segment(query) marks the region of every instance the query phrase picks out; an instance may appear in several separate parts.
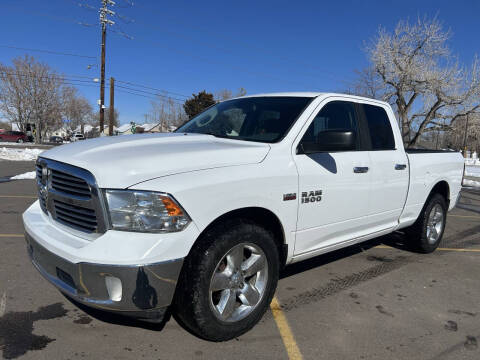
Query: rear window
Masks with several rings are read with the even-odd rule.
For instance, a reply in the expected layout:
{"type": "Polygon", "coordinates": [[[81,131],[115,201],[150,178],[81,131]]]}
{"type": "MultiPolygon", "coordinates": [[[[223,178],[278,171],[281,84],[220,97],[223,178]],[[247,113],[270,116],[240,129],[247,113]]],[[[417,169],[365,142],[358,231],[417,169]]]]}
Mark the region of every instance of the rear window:
{"type": "Polygon", "coordinates": [[[372,150],[395,150],[395,143],[393,133],[388,116],[384,108],[378,106],[363,104],[363,107],[367,122],[369,130],[372,150]]]}

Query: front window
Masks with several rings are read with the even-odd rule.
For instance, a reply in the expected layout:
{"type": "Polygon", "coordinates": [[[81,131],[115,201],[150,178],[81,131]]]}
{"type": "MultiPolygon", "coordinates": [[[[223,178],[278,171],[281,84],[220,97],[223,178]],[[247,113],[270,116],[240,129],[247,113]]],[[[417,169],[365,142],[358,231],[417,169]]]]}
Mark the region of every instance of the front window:
{"type": "Polygon", "coordinates": [[[286,134],[290,128],[312,99],[309,97],[252,97],[246,98],[234,99],[217,104],[204,111],[176,130],[175,132],[207,134],[218,137],[242,140],[272,143],[280,141],[286,134]]]}

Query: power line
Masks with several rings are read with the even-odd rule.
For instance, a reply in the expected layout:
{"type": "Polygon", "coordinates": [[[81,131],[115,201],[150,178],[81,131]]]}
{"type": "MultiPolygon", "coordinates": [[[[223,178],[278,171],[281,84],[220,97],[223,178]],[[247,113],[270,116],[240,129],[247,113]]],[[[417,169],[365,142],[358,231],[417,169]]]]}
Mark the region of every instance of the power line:
{"type": "Polygon", "coordinates": [[[143,85],[135,83],[124,81],[116,79],[116,82],[120,82],[121,83],[139,87],[143,88],[157,91],[162,92],[169,93],[173,95],[189,98],[190,96],[169,91],[162,89],[155,88],[148,86],[143,85]]]}
{"type": "MultiPolygon", "coordinates": [[[[115,81],[123,84],[127,84],[133,86],[141,87],[152,90],[156,91],[158,92],[149,92],[144,90],[127,87],[120,85],[115,85],[118,87],[149,94],[155,96],[178,100],[183,102],[185,99],[176,98],[172,96],[168,96],[167,94],[170,94],[183,97],[188,99],[189,96],[172,92],[166,90],[155,88],[150,87],[125,81],[115,79],[115,81]]],[[[85,76],[68,74],[64,75],[58,75],[53,75],[35,76],[36,79],[55,79],[65,81],[73,82],[77,82],[77,85],[91,84],[94,88],[98,86],[90,83],[95,82],[93,78],[85,76]]],[[[3,74],[15,76],[20,77],[26,77],[33,76],[29,73],[15,72],[5,72],[0,71],[0,75],[3,74]]]]}
{"type": "Polygon", "coordinates": [[[40,49],[36,49],[21,47],[6,45],[0,45],[0,47],[13,49],[31,51],[35,52],[39,52],[57,55],[61,55],[68,56],[84,58],[97,59],[97,57],[93,56],[84,55],[71,53],[60,52],[48,50],[40,49]]]}
{"type": "MultiPolygon", "coordinates": [[[[147,95],[141,94],[136,93],[121,89],[117,89],[117,91],[124,93],[128,93],[129,94],[138,96],[148,98],[154,100],[158,100],[158,97],[151,96],[147,95]]],[[[179,102],[181,101],[173,100],[172,98],[173,102],[174,102],[180,105],[184,104],[183,103],[183,101],[179,102]]]]}
{"type": "Polygon", "coordinates": [[[130,90],[143,93],[148,94],[159,97],[171,99],[180,101],[184,101],[184,99],[181,99],[168,96],[162,94],[149,92],[144,90],[136,89],[119,85],[115,85],[119,88],[130,90]]]}
{"type": "Polygon", "coordinates": [[[14,72],[0,71],[0,75],[3,74],[15,76],[20,77],[32,77],[36,79],[48,79],[52,80],[54,79],[61,80],[65,80],[83,82],[91,82],[94,80],[93,79],[89,77],[85,77],[85,78],[89,78],[91,80],[74,79],[70,79],[67,77],[78,77],[80,76],[73,75],[69,75],[65,76],[57,74],[37,76],[30,73],[14,72]]]}

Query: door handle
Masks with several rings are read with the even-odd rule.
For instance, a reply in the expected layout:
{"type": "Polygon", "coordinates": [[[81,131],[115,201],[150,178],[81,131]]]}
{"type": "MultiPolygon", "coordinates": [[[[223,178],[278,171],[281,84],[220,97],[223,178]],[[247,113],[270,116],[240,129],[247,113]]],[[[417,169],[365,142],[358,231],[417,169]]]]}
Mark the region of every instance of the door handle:
{"type": "Polygon", "coordinates": [[[407,166],[406,164],[395,164],[395,170],[405,170],[407,166]]]}
{"type": "Polygon", "coordinates": [[[354,173],[367,173],[369,169],[368,167],[354,167],[354,173]]]}

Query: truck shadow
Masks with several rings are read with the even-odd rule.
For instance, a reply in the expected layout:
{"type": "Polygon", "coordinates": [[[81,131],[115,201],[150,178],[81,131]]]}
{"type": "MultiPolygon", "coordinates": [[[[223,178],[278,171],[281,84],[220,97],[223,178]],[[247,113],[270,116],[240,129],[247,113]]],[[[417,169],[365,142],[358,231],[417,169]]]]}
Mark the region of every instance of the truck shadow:
{"type": "Polygon", "coordinates": [[[158,331],[158,332],[162,331],[168,321],[170,320],[171,316],[170,310],[167,311],[161,320],[153,322],[149,322],[148,320],[141,320],[115,313],[102,310],[98,310],[84,305],[78,302],[64,294],[63,294],[66,299],[76,307],[81,310],[88,315],[97,320],[114,325],[119,325],[123,326],[132,327],[142,328],[147,330],[158,331]]]}
{"type": "Polygon", "coordinates": [[[320,267],[339,260],[346,258],[365,251],[380,245],[386,245],[401,250],[411,252],[415,252],[414,248],[409,245],[405,235],[399,231],[394,233],[390,234],[367,241],[317,256],[288,266],[283,269],[280,274],[280,279],[286,278],[315,268],[320,267]]]}
{"type": "Polygon", "coordinates": [[[463,187],[460,194],[460,198],[456,206],[458,208],[480,214],[480,189],[474,188],[463,187]]]}

